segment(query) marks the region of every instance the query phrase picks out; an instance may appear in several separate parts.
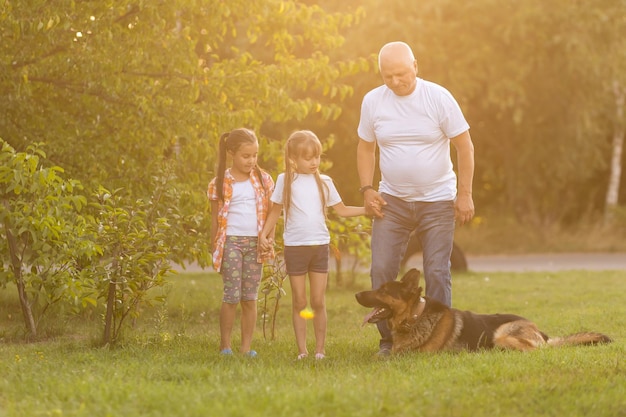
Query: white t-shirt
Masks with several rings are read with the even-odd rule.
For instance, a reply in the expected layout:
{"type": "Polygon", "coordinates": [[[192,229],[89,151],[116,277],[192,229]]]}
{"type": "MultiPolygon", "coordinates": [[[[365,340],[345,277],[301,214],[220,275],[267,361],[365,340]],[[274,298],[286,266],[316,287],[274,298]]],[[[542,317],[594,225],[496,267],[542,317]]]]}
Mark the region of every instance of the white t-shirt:
{"type": "Polygon", "coordinates": [[[450,155],[450,139],[468,130],[469,126],[458,104],[448,90],[434,83],[417,78],[417,84],[414,92],[407,96],[398,96],[384,85],[376,88],[366,94],[362,103],[358,134],[360,138],[368,142],[377,142],[380,153],[381,180],[378,190],[408,201],[448,201],[456,199],[456,177],[450,155]]]}
{"type": "Polygon", "coordinates": [[[256,203],[256,195],[250,179],[240,182],[234,182],[232,186],[233,190],[232,197],[228,212],[226,236],[258,236],[257,226],[256,203]]]}
{"type": "MultiPolygon", "coordinates": [[[[317,184],[313,174],[296,174],[291,186],[291,202],[289,212],[284,229],[283,238],[285,246],[300,246],[329,244],[330,236],[327,226],[317,184]]],[[[341,202],[341,198],[331,178],[322,174],[321,179],[327,187],[326,194],[326,206],[331,207],[341,202]]],[[[275,188],[271,198],[272,202],[283,205],[283,194],[285,182],[285,173],[280,173],[277,178],[275,188]]]]}

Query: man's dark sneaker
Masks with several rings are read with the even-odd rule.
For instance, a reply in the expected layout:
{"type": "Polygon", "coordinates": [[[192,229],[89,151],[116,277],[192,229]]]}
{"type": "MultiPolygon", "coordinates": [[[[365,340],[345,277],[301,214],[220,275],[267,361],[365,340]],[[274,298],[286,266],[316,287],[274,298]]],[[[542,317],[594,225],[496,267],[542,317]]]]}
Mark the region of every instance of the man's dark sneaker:
{"type": "Polygon", "coordinates": [[[377,357],[383,359],[383,358],[387,358],[391,356],[391,348],[386,346],[382,346],[376,354],[377,357]]]}

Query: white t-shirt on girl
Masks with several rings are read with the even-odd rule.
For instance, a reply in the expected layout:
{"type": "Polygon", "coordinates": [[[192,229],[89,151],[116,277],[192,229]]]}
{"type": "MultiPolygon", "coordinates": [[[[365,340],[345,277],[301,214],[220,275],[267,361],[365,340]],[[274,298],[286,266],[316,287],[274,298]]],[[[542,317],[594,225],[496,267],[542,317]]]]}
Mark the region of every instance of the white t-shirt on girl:
{"type": "Polygon", "coordinates": [[[228,213],[226,236],[258,236],[257,227],[256,204],[256,195],[251,181],[249,179],[245,181],[233,183],[233,191],[228,213]]]}
{"type": "MultiPolygon", "coordinates": [[[[298,246],[321,245],[330,243],[330,236],[321,202],[318,188],[314,174],[296,174],[291,186],[291,202],[289,212],[284,229],[283,238],[285,246],[298,246]]],[[[332,180],[329,176],[322,174],[320,176],[323,182],[327,186],[326,195],[326,206],[331,207],[341,202],[341,198],[332,180]]],[[[285,174],[281,173],[277,178],[275,189],[271,198],[272,202],[283,205],[283,193],[285,181],[285,174]]]]}

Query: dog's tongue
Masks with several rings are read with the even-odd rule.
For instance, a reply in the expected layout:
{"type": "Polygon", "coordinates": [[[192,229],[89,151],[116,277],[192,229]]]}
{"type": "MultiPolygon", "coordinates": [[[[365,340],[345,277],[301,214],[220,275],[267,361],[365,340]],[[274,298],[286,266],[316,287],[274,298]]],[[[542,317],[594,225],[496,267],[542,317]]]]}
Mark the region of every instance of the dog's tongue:
{"type": "Polygon", "coordinates": [[[379,308],[375,308],[363,318],[362,326],[366,325],[369,321],[375,314],[379,312],[380,309],[379,308]]]}

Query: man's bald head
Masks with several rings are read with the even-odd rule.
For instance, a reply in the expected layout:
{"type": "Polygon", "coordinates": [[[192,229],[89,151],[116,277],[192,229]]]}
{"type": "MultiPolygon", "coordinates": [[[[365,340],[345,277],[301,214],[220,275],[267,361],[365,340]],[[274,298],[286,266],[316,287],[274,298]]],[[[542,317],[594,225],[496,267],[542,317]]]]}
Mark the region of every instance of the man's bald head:
{"type": "Polygon", "coordinates": [[[416,61],[412,50],[410,46],[404,42],[396,41],[385,44],[380,50],[378,57],[379,70],[382,70],[382,66],[394,62],[402,62],[408,65],[413,65],[416,61]]]}
{"type": "Polygon", "coordinates": [[[417,64],[413,53],[409,45],[403,42],[397,41],[385,44],[380,50],[378,59],[379,63],[379,68],[384,84],[398,96],[405,96],[411,94],[415,89],[417,81],[417,64]]]}

